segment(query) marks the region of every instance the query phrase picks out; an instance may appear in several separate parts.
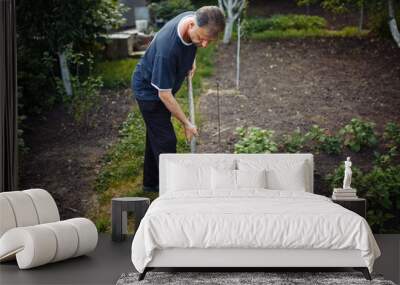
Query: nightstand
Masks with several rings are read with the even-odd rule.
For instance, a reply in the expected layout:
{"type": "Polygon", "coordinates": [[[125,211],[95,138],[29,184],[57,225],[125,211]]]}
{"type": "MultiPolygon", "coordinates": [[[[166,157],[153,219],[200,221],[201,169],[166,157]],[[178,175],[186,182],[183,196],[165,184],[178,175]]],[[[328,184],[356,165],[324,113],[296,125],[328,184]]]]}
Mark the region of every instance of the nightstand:
{"type": "Polygon", "coordinates": [[[148,208],[150,204],[150,199],[142,197],[123,197],[119,198],[112,198],[112,241],[123,241],[127,235],[127,212],[133,212],[135,216],[135,233],[137,229],[148,208]]]}
{"type": "Polygon", "coordinates": [[[362,198],[343,199],[344,200],[337,199],[333,199],[331,198],[333,202],[338,204],[358,214],[364,218],[366,218],[366,212],[367,206],[366,199],[362,198]]]}

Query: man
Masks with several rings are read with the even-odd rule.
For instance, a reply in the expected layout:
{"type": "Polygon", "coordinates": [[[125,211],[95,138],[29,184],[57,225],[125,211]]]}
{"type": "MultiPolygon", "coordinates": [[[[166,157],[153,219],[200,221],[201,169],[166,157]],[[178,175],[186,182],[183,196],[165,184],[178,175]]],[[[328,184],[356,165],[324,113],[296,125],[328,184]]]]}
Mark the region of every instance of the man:
{"type": "Polygon", "coordinates": [[[205,6],[194,12],[185,12],[172,19],[157,33],[140,61],[137,65],[132,80],[132,87],[134,95],[137,101],[146,126],[146,140],[144,164],[143,191],[158,192],[159,178],[159,154],[164,153],[176,153],[176,145],[177,141],[171,119],[171,114],[179,120],[183,125],[186,138],[189,142],[198,132],[196,126],[188,120],[174,96],[181,86],[186,76],[193,76],[195,68],[195,58],[197,47],[206,48],[211,41],[217,40],[219,32],[224,31],[225,21],[223,13],[217,6],[205,6]]]}

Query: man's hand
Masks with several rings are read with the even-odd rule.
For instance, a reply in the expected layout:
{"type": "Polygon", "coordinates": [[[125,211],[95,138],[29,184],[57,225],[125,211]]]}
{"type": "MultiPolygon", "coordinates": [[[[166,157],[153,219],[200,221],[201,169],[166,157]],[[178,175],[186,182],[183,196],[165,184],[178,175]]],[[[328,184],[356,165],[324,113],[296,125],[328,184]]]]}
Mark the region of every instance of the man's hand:
{"type": "Polygon", "coordinates": [[[198,136],[198,134],[197,127],[191,123],[189,122],[187,122],[184,126],[185,135],[188,142],[190,142],[193,137],[194,136],[198,136]]]}
{"type": "Polygon", "coordinates": [[[182,110],[179,104],[174,97],[171,92],[172,91],[159,91],[159,97],[166,107],[171,113],[171,114],[179,120],[182,124],[184,128],[186,139],[190,141],[192,139],[193,135],[198,135],[197,127],[190,122],[182,110]]]}

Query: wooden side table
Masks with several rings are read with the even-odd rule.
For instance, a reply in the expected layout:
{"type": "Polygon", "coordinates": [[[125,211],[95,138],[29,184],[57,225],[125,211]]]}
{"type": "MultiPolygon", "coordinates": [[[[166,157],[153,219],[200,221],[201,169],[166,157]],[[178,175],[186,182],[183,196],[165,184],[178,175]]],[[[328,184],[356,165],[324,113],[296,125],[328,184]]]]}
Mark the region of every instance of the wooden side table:
{"type": "Polygon", "coordinates": [[[134,213],[136,225],[135,226],[135,233],[150,204],[150,199],[141,197],[123,197],[119,198],[112,198],[112,241],[121,241],[125,239],[127,234],[127,213],[132,212],[134,213]]]}
{"type": "Polygon", "coordinates": [[[367,199],[361,198],[354,198],[350,199],[332,199],[333,202],[338,204],[344,207],[345,208],[350,210],[356,213],[364,218],[366,218],[367,205],[366,200],[367,199]]]}

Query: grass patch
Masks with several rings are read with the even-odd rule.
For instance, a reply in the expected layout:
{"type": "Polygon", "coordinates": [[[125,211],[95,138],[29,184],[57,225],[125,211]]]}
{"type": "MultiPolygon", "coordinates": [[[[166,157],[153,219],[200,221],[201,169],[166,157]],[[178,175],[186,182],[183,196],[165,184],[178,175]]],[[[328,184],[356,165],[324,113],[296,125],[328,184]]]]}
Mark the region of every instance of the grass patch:
{"type": "Polygon", "coordinates": [[[270,30],[252,34],[248,38],[256,40],[278,39],[283,38],[299,38],[322,37],[362,37],[368,35],[369,31],[367,30],[358,31],[358,27],[346,27],[341,30],[326,30],[328,29],[320,30],[316,29],[310,30],[296,30],[292,29],[286,30],[270,30]]]}
{"type": "MultiPolygon", "coordinates": [[[[116,144],[109,149],[103,159],[103,165],[97,178],[95,187],[98,194],[98,207],[89,214],[90,218],[94,220],[99,231],[110,232],[111,200],[113,197],[134,196],[147,197],[152,200],[156,198],[158,194],[142,192],[142,185],[145,139],[145,125],[139,110],[136,105],[128,115],[127,119],[122,125],[119,132],[119,138],[116,144]]],[[[213,62],[216,45],[211,45],[206,49],[198,49],[196,60],[197,69],[193,82],[193,91],[196,104],[201,94],[202,85],[204,78],[213,75],[213,62]]],[[[181,124],[177,119],[173,118],[172,120],[177,138],[177,153],[185,153],[190,151],[190,147],[186,142],[185,136],[181,124]]],[[[187,83],[185,82],[180,90],[176,95],[177,100],[186,114],[188,114],[187,83]]],[[[103,63],[101,70],[107,69],[106,66],[116,69],[123,61],[116,61],[115,64],[107,63],[103,63]]],[[[201,123],[200,116],[196,112],[196,122],[199,127],[201,123]]],[[[135,66],[130,66],[131,73],[135,66]]]]}
{"type": "Polygon", "coordinates": [[[242,25],[244,31],[251,34],[252,33],[262,32],[268,30],[300,30],[321,29],[325,29],[327,26],[327,21],[322,17],[317,16],[299,15],[275,15],[268,18],[249,18],[245,19],[242,25]]]}
{"type": "Polygon", "coordinates": [[[130,58],[126,59],[107,61],[102,61],[95,64],[94,71],[94,75],[101,76],[104,84],[103,87],[113,89],[116,88],[123,88],[123,87],[127,88],[130,86],[132,73],[135,67],[139,60],[140,59],[134,58],[130,58]]]}
{"type": "MultiPolygon", "coordinates": [[[[352,26],[345,27],[340,30],[331,30],[327,29],[327,23],[325,19],[318,16],[296,15],[275,15],[268,18],[248,18],[243,21],[242,25],[243,37],[246,38],[256,40],[262,40],[288,38],[298,38],[321,37],[359,37],[366,36],[369,32],[369,30],[365,30],[359,31],[357,27],[350,27],[352,26]]],[[[236,39],[237,35],[236,26],[235,27],[234,36],[236,39]]]]}

